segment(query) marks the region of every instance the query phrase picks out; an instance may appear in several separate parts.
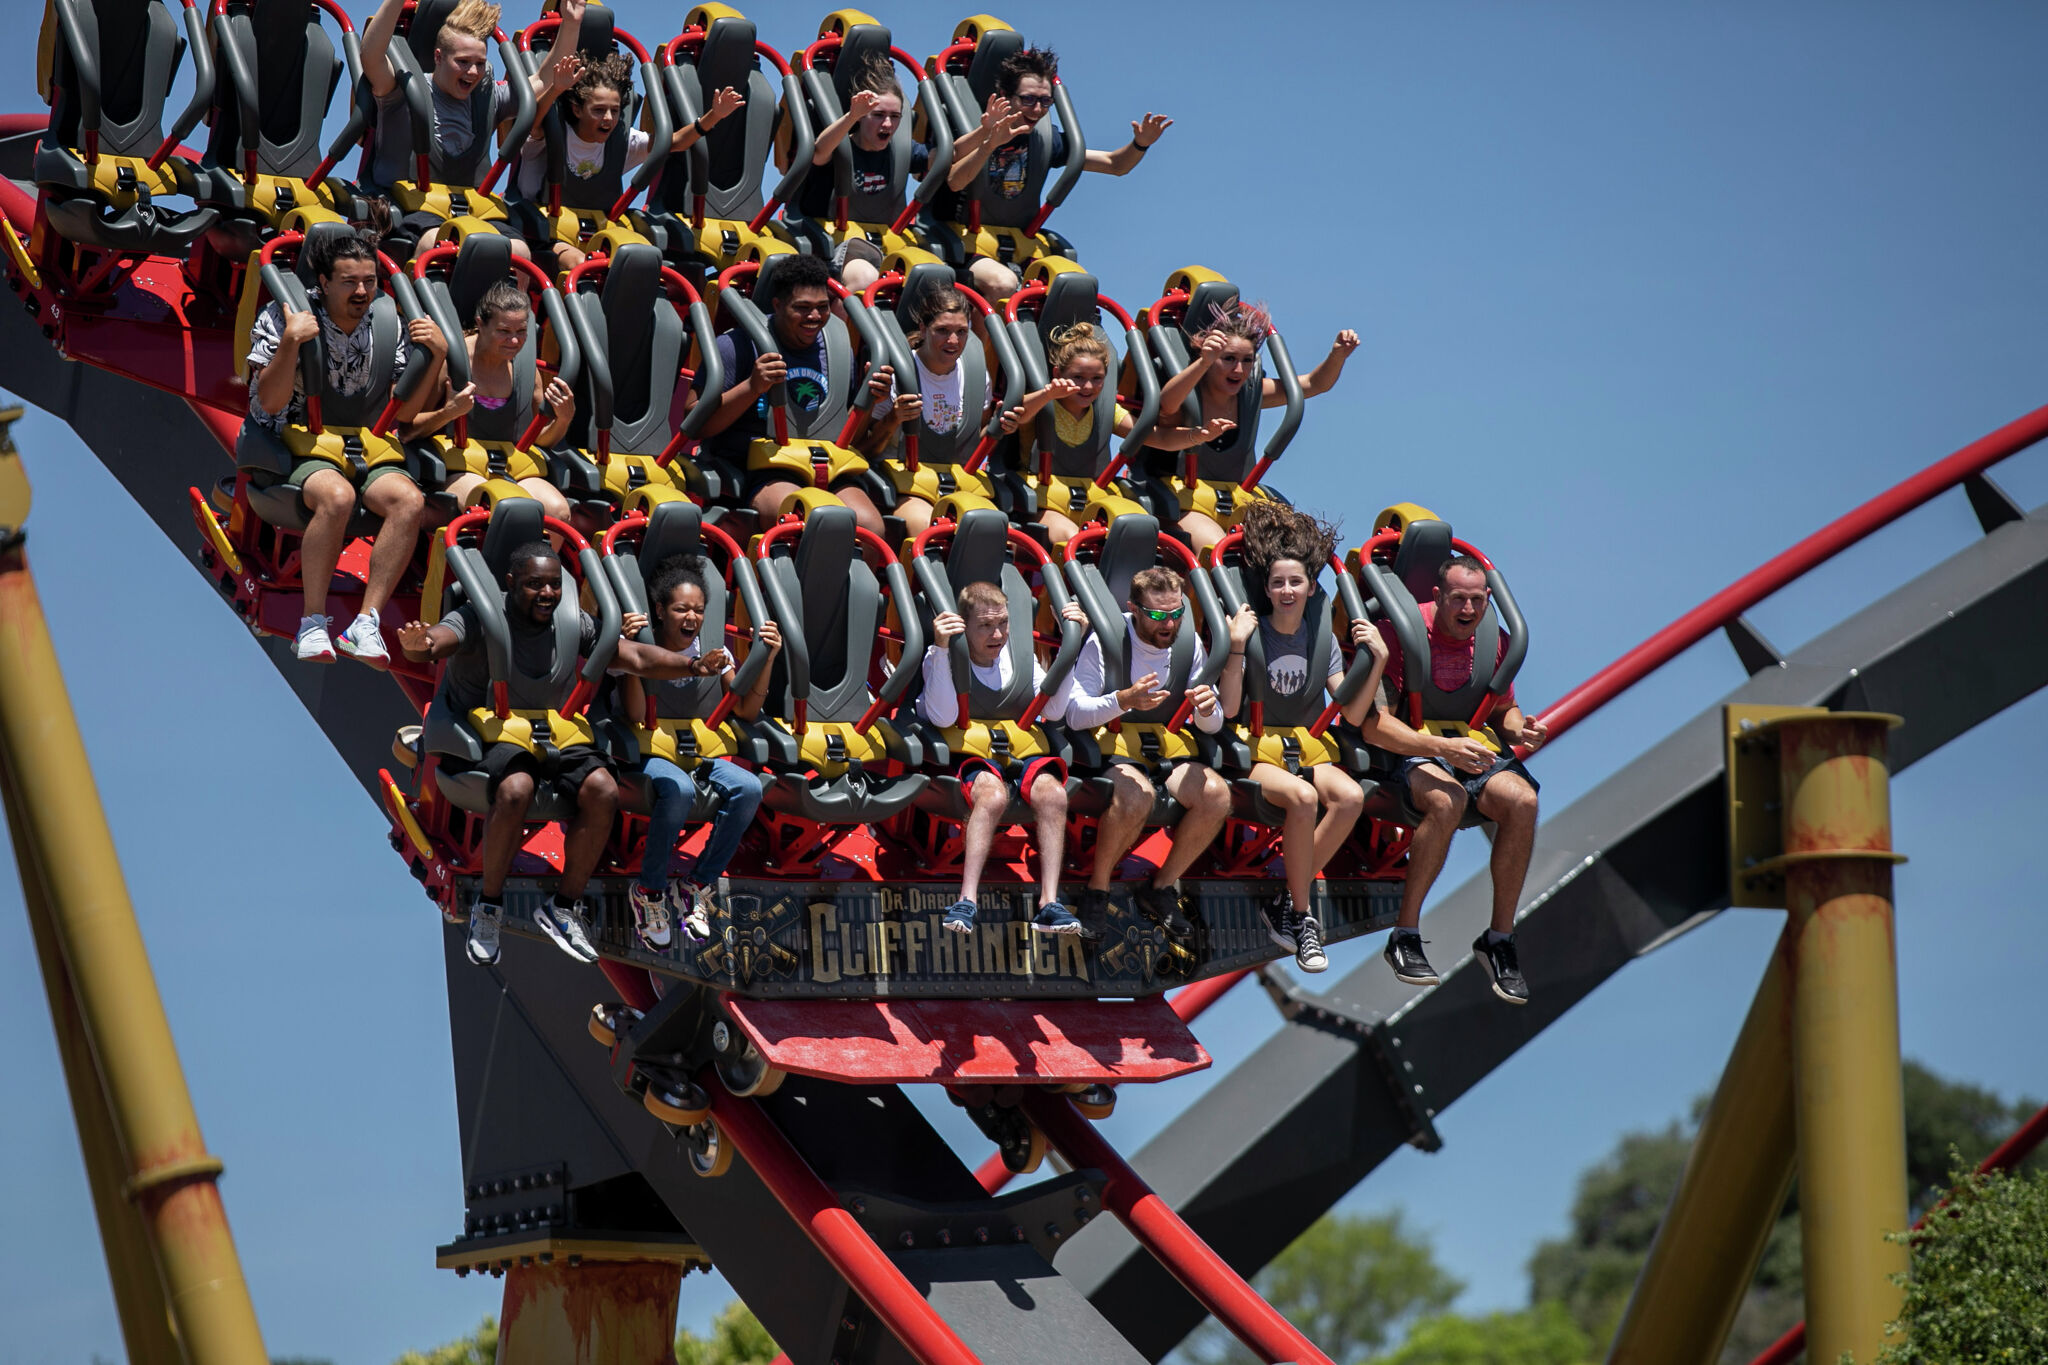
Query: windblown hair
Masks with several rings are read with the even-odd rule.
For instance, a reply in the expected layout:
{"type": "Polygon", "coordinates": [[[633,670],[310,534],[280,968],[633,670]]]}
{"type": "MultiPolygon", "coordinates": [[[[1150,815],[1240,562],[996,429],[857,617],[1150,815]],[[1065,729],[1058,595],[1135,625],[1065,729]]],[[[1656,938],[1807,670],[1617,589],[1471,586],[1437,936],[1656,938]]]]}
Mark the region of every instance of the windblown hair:
{"type": "Polygon", "coordinates": [[[1083,355],[1093,355],[1101,361],[1107,374],[1115,370],[1115,355],[1106,336],[1095,324],[1079,322],[1052,331],[1049,336],[1048,361],[1051,371],[1056,375],[1063,374],[1074,359],[1083,355]]]}
{"type": "Polygon", "coordinates": [[[1229,337],[1247,340],[1256,350],[1274,330],[1270,312],[1263,303],[1248,303],[1241,299],[1227,310],[1210,306],[1208,320],[1188,319],[1190,336],[1199,337],[1215,331],[1229,337]]]}
{"type": "Polygon", "coordinates": [[[996,81],[996,92],[1007,99],[1014,99],[1025,76],[1035,76],[1045,79],[1049,84],[1058,80],[1058,56],[1052,49],[1032,47],[1016,52],[1004,61],[998,69],[996,81]]]}
{"type": "Polygon", "coordinates": [[[965,585],[958,594],[957,600],[962,618],[971,621],[976,610],[992,611],[1008,615],[1008,599],[1000,587],[991,582],[975,582],[965,585]]]}
{"type": "Polygon", "coordinates": [[[1337,524],[1279,502],[1261,499],[1251,503],[1241,522],[1244,558],[1255,572],[1252,585],[1263,598],[1263,585],[1275,564],[1286,559],[1301,563],[1311,580],[1328,561],[1337,543],[1337,524]]]}
{"type": "Polygon", "coordinates": [[[590,94],[600,88],[610,88],[619,95],[622,103],[630,99],[632,68],[624,54],[615,51],[599,59],[587,59],[576,82],[564,97],[578,112],[582,110],[590,94]]]}
{"type": "Polygon", "coordinates": [[[885,54],[871,52],[862,56],[849,74],[848,94],[864,91],[878,95],[894,95],[900,100],[904,98],[904,92],[895,72],[895,62],[885,54]]]}
{"type": "Polygon", "coordinates": [[[1133,575],[1130,586],[1129,600],[1136,605],[1145,605],[1146,598],[1151,595],[1185,596],[1185,582],[1179,573],[1169,568],[1155,565],[1140,570],[1133,575]]]}
{"type": "Polygon", "coordinates": [[[501,314],[527,314],[533,309],[526,291],[510,279],[493,283],[480,298],[474,309],[475,323],[479,329],[501,314]]]}
{"type": "Polygon", "coordinates": [[[499,24],[501,6],[483,0],[462,0],[449,14],[435,40],[437,49],[446,35],[452,32],[473,37],[487,44],[491,41],[499,24]]]}
{"type": "Polygon", "coordinates": [[[678,589],[684,586],[694,586],[708,603],[704,561],[696,555],[681,554],[666,559],[658,566],[657,573],[649,592],[650,607],[658,610],[669,603],[678,589]]]}
{"type": "Polygon", "coordinates": [[[317,279],[331,277],[338,262],[345,260],[363,260],[377,266],[377,251],[368,238],[359,231],[345,234],[335,234],[317,239],[311,251],[310,262],[317,279]]]}
{"type": "Polygon", "coordinates": [[[972,310],[966,295],[951,284],[928,290],[919,300],[910,318],[911,326],[906,336],[913,347],[921,345],[925,331],[940,317],[953,314],[961,315],[972,322],[972,310]]]}

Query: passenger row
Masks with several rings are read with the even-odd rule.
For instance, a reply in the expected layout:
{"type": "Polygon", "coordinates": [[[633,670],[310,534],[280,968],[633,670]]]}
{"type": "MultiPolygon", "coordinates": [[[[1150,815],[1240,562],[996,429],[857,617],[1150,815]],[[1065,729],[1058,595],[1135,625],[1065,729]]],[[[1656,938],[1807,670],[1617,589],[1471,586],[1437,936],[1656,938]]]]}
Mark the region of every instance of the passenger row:
{"type": "Polygon", "coordinates": [[[1474,945],[1504,999],[1525,1002],[1512,925],[1536,817],[1536,783],[1517,757],[1542,745],[1544,729],[1516,706],[1512,685],[1528,632],[1497,570],[1421,508],[1394,508],[1346,564],[1329,523],[1264,500],[1200,562],[1141,512],[1077,533],[1058,561],[991,507],[933,524],[902,558],[840,507],[776,525],[745,549],[680,500],[619,523],[597,548],[523,498],[459,516],[437,539],[427,614],[398,635],[405,656],[442,672],[408,761],[417,768],[413,798],[386,793],[419,866],[448,863],[481,876],[469,913],[471,958],[496,960],[505,883],[532,822],[560,820],[565,829],[559,884],[535,920],[567,953],[592,960],[585,888],[600,867],[636,874],[629,895],[639,937],[653,951],[709,935],[714,889],[740,850],[767,877],[819,877],[839,839],[862,826],[915,856],[915,879],[959,877],[946,929],[973,930],[983,875],[1005,830],[1028,828],[1015,860],[1037,864],[1036,932],[1101,938],[1118,869],[1149,828],[1170,829],[1170,851],[1131,888],[1135,908],[1178,940],[1193,932],[1178,886],[1185,875],[1283,880],[1261,910],[1270,935],[1310,972],[1327,966],[1313,888],[1318,875],[1386,876],[1405,853],[1409,876],[1387,957],[1404,981],[1435,982],[1415,925],[1455,829],[1482,818],[1494,824],[1495,923],[1474,945]],[[687,875],[674,874],[680,834],[711,825],[687,875]],[[1075,834],[1093,847],[1084,872],[1065,857],[1075,834]],[[1086,875],[1070,906],[1061,881],[1086,875]]]}

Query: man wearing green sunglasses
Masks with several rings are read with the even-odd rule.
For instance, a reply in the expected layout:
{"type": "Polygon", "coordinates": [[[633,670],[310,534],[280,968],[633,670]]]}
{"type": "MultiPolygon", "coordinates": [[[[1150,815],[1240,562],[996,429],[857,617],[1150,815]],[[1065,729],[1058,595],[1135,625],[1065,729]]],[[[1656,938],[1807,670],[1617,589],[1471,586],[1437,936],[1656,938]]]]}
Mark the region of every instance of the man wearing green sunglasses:
{"type": "MultiPolygon", "coordinates": [[[[1149,567],[1133,575],[1127,607],[1122,673],[1130,682],[1120,688],[1109,674],[1100,635],[1091,635],[1077,658],[1066,718],[1069,727],[1095,729],[1117,720],[1130,724],[1168,724],[1184,698],[1192,702],[1192,723],[1204,733],[1216,734],[1241,699],[1243,658],[1234,652],[1216,687],[1185,682],[1201,673],[1206,655],[1197,632],[1190,631],[1188,644],[1176,649],[1188,605],[1181,575],[1162,567],[1149,567]]],[[[1084,938],[1100,938],[1107,918],[1109,889],[1120,862],[1141,837],[1157,796],[1152,769],[1164,765],[1163,788],[1186,812],[1173,832],[1168,856],[1152,875],[1133,889],[1136,910],[1177,937],[1192,931],[1180,907],[1178,880],[1220,833],[1229,812],[1230,790],[1222,776],[1199,761],[1163,757],[1154,765],[1121,756],[1112,761],[1113,801],[1098,823],[1092,876],[1077,905],[1084,938]]],[[[1070,604],[1068,616],[1087,622],[1080,606],[1070,604]]]]}

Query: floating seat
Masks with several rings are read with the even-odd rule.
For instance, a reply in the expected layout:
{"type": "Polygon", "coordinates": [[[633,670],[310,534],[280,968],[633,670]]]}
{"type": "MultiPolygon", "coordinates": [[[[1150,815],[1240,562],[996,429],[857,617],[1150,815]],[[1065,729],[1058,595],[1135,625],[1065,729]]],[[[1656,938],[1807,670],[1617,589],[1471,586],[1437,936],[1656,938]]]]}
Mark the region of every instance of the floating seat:
{"type": "MultiPolygon", "coordinates": [[[[47,223],[66,241],[119,256],[181,256],[219,217],[215,207],[175,210],[155,201],[157,196],[183,194],[172,152],[211,107],[216,79],[201,6],[182,0],[196,79],[193,97],[166,135],[162,120],[170,85],[188,45],[164,0],[47,0],[40,84],[51,100],[51,123],[35,154],[33,169],[47,223]]],[[[110,284],[111,262],[79,291],[110,284]]]]}
{"type": "MultiPolygon", "coordinates": [[[[1046,219],[1067,197],[1083,173],[1088,147],[1064,83],[1056,77],[1052,83],[1053,109],[1031,129],[1022,192],[1011,199],[989,193],[987,176],[978,173],[965,191],[935,199],[935,211],[924,215],[925,235],[932,249],[951,265],[964,266],[971,257],[986,256],[1014,266],[1021,274],[1029,263],[1047,256],[1077,259],[1072,243],[1045,228],[1046,219]],[[1065,141],[1065,158],[1055,165],[1054,153],[1061,134],[1065,141]]],[[[956,140],[978,127],[1004,61],[1025,47],[1021,35],[1001,20],[983,14],[960,22],[948,47],[931,59],[936,104],[948,126],[948,142],[956,140]]]]}
{"type": "Polygon", "coordinates": [[[769,223],[774,213],[797,190],[809,168],[815,141],[799,81],[780,52],[758,40],[754,23],[724,4],[699,4],[689,11],[683,31],[658,51],[664,90],[676,128],[689,126],[707,111],[718,90],[731,87],[744,98],[741,109],[712,128],[683,153],[686,175],[672,168],[650,189],[642,227],[671,263],[695,281],[742,262],[756,247],[792,247],[785,228],[769,223]],[[782,118],[789,119],[792,166],[769,199],[763,196],[764,171],[782,118]],[[782,77],[782,105],[758,63],[765,58],[782,77]]]}
{"type": "MultiPolygon", "coordinates": [[[[920,765],[925,751],[902,727],[884,718],[918,680],[926,636],[904,567],[882,538],[858,527],[849,508],[823,505],[801,522],[783,521],[757,540],[752,553],[766,604],[785,640],[772,672],[760,731],[782,744],[770,762],[778,777],[764,792],[766,809],[815,826],[847,826],[887,819],[906,809],[931,779],[905,769],[920,765]],[[869,679],[880,666],[886,675],[871,695],[869,679]],[[884,643],[901,649],[898,659],[887,661],[884,643]]],[[[815,831],[778,830],[779,847],[770,867],[798,861],[816,842],[815,831]]]]}
{"type": "MultiPolygon", "coordinates": [[[[698,556],[706,562],[704,619],[698,636],[707,652],[753,636],[753,626],[770,618],[751,562],[732,539],[714,526],[703,526],[695,503],[681,500],[660,503],[609,528],[600,557],[623,612],[649,614],[652,587],[664,564],[679,556],[698,556]]],[[[749,734],[731,719],[732,697],[751,691],[770,659],[766,649],[750,648],[735,669],[735,693],[728,693],[718,678],[680,680],[687,717],[657,717],[651,696],[646,714],[600,722],[599,733],[616,762],[622,809],[644,814],[649,810],[650,792],[640,767],[646,756],[659,756],[686,769],[716,758],[736,758],[758,767],[769,761],[773,747],[759,730],[749,734]]],[[[700,783],[691,820],[708,819],[717,810],[717,788],[700,783]]],[[[653,643],[652,624],[641,638],[653,643]]]]}
{"type": "Polygon", "coordinates": [[[514,255],[508,236],[472,233],[456,245],[437,246],[413,260],[411,273],[418,302],[449,340],[447,363],[450,386],[457,391],[470,382],[470,359],[462,337],[476,325],[476,305],[493,284],[510,278],[526,289],[534,322],[513,367],[513,391],[505,405],[493,411],[480,405],[423,443],[440,459],[447,477],[471,472],[487,479],[471,498],[486,507],[503,497],[523,497],[516,481],[537,476],[556,484],[571,502],[599,506],[609,521],[610,508],[596,464],[564,443],[551,450],[535,449],[535,441],[552,416],[535,390],[545,374],[535,364],[551,360],[554,371],[573,388],[583,371],[583,354],[563,299],[541,267],[514,255]]]}
{"type": "Polygon", "coordinates": [[[1005,375],[1006,403],[1012,405],[1049,383],[1048,347],[1056,331],[1083,322],[1099,325],[1105,311],[1122,323],[1127,348],[1118,371],[1132,378],[1139,401],[1130,434],[1117,445],[1115,415],[1121,382],[1106,382],[1095,403],[1093,425],[1078,446],[1061,441],[1051,404],[1039,413],[1026,440],[1019,442],[1018,462],[1032,488],[1036,510],[1058,511],[1079,525],[1152,510],[1142,504],[1130,480],[1118,480],[1153,428],[1158,415],[1159,387],[1143,336],[1128,312],[1100,290],[1094,276],[1076,267],[1041,260],[1032,267],[1032,278],[1005,305],[1010,347],[1004,361],[1014,359],[1019,370],[1005,375]]]}
{"type": "MultiPolygon", "coordinates": [[[[1217,443],[1190,448],[1177,457],[1157,450],[1147,455],[1146,476],[1163,484],[1166,496],[1180,513],[1199,512],[1227,531],[1236,527],[1251,500],[1274,496],[1262,485],[1266,474],[1289,446],[1301,422],[1305,401],[1297,373],[1278,330],[1268,331],[1264,344],[1271,363],[1270,375],[1285,399],[1284,413],[1262,452],[1256,448],[1267,368],[1256,360],[1239,394],[1234,429],[1217,443]]],[[[1139,315],[1162,385],[1189,365],[1198,349],[1193,338],[1207,330],[1212,319],[1230,314],[1239,304],[1239,287],[1212,271],[1192,265],[1170,275],[1162,297],[1139,315]]],[[[1181,423],[1198,427],[1204,422],[1200,394],[1191,393],[1182,405],[1181,423]]]]}
{"type": "Polygon", "coordinates": [[[694,438],[717,409],[724,382],[709,311],[693,285],[664,263],[657,247],[641,242],[621,244],[613,256],[588,258],[570,277],[566,304],[586,364],[570,441],[589,453],[602,475],[602,490],[611,507],[628,513],[647,510],[657,503],[693,495],[708,502],[726,502],[738,497],[738,471],[692,460],[694,438]],[[671,431],[672,407],[687,390],[693,337],[703,390],[671,431]]]}
{"type": "MultiPolygon", "coordinates": [[[[594,254],[615,252],[621,245],[648,240],[628,218],[628,203],[663,173],[675,127],[658,68],[646,48],[628,32],[616,26],[609,6],[588,4],[579,31],[577,50],[587,59],[603,59],[622,46],[638,60],[642,89],[627,100],[606,146],[604,165],[596,176],[571,176],[567,166],[568,110],[559,98],[538,121],[545,148],[541,193],[537,198],[515,197],[510,208],[531,241],[555,240],[594,254]],[[649,142],[647,155],[629,180],[625,172],[631,133],[644,119],[649,142]]],[[[529,74],[536,68],[538,55],[548,53],[561,20],[550,14],[521,31],[516,40],[529,74]]]]}
{"type": "MultiPolygon", "coordinates": [[[[965,633],[954,638],[948,654],[961,709],[950,725],[937,726],[920,719],[905,722],[924,742],[926,763],[935,775],[916,803],[919,809],[951,823],[965,822],[970,808],[967,787],[956,774],[960,762],[970,757],[988,759],[1000,769],[1041,756],[1057,757],[1069,767],[1097,764],[1092,748],[1077,755],[1066,731],[1040,718],[1044,707],[1060,694],[1087,635],[1085,627],[1062,616],[1070,600],[1063,577],[1040,546],[992,508],[966,512],[957,523],[937,522],[918,541],[911,560],[924,621],[944,612],[958,612],[957,592],[972,582],[995,583],[1009,602],[1011,683],[998,694],[973,677],[965,633]],[[1059,645],[1041,688],[1034,687],[1035,642],[1042,630],[1059,645]]],[[[1003,824],[1030,823],[1035,817],[1014,792],[1003,824]]],[[[1083,792],[1079,779],[1068,776],[1069,809],[1083,792]]]]}
{"type": "MultiPolygon", "coordinates": [[[[598,742],[588,709],[616,649],[622,615],[619,602],[594,550],[570,526],[546,517],[532,498],[507,498],[489,509],[466,512],[436,535],[422,605],[423,619],[437,621],[464,601],[474,605],[484,633],[492,696],[488,703],[458,716],[438,691],[425,716],[420,746],[428,757],[454,760],[458,766],[480,764],[491,744],[512,742],[534,754],[544,777],[563,746],[598,742]],[[503,584],[513,550],[552,533],[563,542],[561,603],[554,615],[554,668],[546,677],[524,674],[517,666],[505,612],[503,584]],[[591,655],[578,667],[580,637],[579,586],[589,593],[599,632],[591,655]]],[[[449,771],[439,760],[432,766],[436,790],[456,809],[480,815],[490,810],[487,774],[476,770],[449,771]]],[[[574,801],[542,782],[527,813],[534,822],[572,819],[574,801]]]]}

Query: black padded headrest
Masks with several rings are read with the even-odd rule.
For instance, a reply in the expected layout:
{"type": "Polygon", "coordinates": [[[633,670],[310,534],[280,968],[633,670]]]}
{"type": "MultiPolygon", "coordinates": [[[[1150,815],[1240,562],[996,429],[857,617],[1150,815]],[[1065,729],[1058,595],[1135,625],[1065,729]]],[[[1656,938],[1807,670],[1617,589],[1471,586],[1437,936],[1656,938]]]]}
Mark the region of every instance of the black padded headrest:
{"type": "Polygon", "coordinates": [[[90,0],[98,32],[98,60],[102,114],[108,122],[125,123],[137,116],[145,89],[148,58],[151,45],[173,45],[179,40],[167,6],[160,0],[90,0]]]}
{"type": "Polygon", "coordinates": [[[1435,520],[1417,520],[1409,522],[1397,547],[1393,563],[1394,572],[1418,603],[1432,600],[1436,586],[1436,576],[1443,563],[1457,553],[1452,545],[1452,527],[1447,523],[1435,520]]]}
{"type": "Polygon", "coordinates": [[[1024,48],[1022,35],[1010,29],[996,29],[983,32],[971,58],[967,78],[978,108],[985,108],[989,99],[995,93],[1000,66],[1010,57],[1024,48]]]}
{"type": "Polygon", "coordinates": [[[1154,565],[1157,557],[1159,529],[1157,520],[1149,515],[1130,513],[1112,518],[1098,561],[1098,571],[1105,582],[1112,600],[1120,604],[1129,600],[1131,580],[1137,572],[1154,565]]]}
{"type": "Polygon", "coordinates": [[[796,253],[779,252],[761,259],[760,267],[748,296],[753,299],[765,316],[770,310],[769,301],[772,297],[773,281],[782,268],[785,261],[796,259],[796,253]]]}
{"type": "Polygon", "coordinates": [[[249,6],[249,20],[255,47],[261,137],[279,146],[289,145],[300,136],[308,78],[323,84],[323,102],[331,98],[337,78],[333,46],[320,22],[315,6],[273,2],[249,6]]]}
{"type": "Polygon", "coordinates": [[[431,74],[434,64],[433,56],[441,28],[460,0],[418,0],[406,38],[420,70],[431,74]]]}
{"type": "Polygon", "coordinates": [[[544,509],[536,499],[523,498],[506,498],[494,505],[486,530],[481,553],[495,580],[502,581],[509,571],[511,554],[523,545],[545,538],[544,509]]]}
{"type": "Polygon", "coordinates": [[[729,86],[745,94],[751,74],[759,68],[756,51],[757,29],[752,21],[736,15],[712,19],[695,63],[700,86],[707,101],[718,90],[729,86]]]}
{"type": "Polygon", "coordinates": [[[955,284],[957,278],[952,267],[937,261],[926,261],[911,266],[905,276],[905,281],[896,306],[896,312],[908,328],[910,319],[916,317],[920,300],[935,290],[955,284]]]}
{"type": "Polygon", "coordinates": [[[967,511],[959,518],[946,557],[947,578],[955,593],[971,582],[986,582],[1001,586],[1007,557],[1009,521],[1005,513],[993,508],[978,508],[967,511]]]}
{"type": "Polygon", "coordinates": [[[852,79],[861,66],[877,60],[885,66],[894,68],[890,52],[893,40],[889,28],[876,23],[855,23],[845,30],[832,69],[832,86],[837,96],[841,111],[850,107],[852,79]]]}
{"type": "Polygon", "coordinates": [[[586,5],[578,40],[578,52],[602,57],[614,51],[615,16],[610,8],[602,4],[590,3],[586,5]]]}
{"type": "Polygon", "coordinates": [[[804,587],[816,582],[829,583],[834,577],[844,584],[851,560],[858,554],[857,523],[851,510],[843,507],[820,507],[812,510],[804,523],[794,556],[798,576],[804,587]]]}
{"type": "Polygon", "coordinates": [[[503,234],[472,233],[462,238],[448,281],[448,292],[458,317],[466,328],[474,324],[476,304],[493,285],[511,276],[512,238],[503,234]]]}
{"type": "Polygon", "coordinates": [[[1191,291],[1184,315],[1183,332],[1191,336],[1204,332],[1234,311],[1240,297],[1240,292],[1237,286],[1227,281],[1206,281],[1196,285],[1191,291]]]}
{"type": "Polygon", "coordinates": [[[295,271],[311,295],[317,288],[317,277],[313,262],[321,254],[320,245],[324,240],[355,235],[357,230],[346,222],[326,221],[307,226],[295,263],[295,271]]]}
{"type": "Polygon", "coordinates": [[[679,500],[660,503],[651,512],[642,539],[638,560],[643,579],[651,585],[660,568],[666,561],[681,555],[702,556],[701,511],[694,502],[679,500]]]}
{"type": "Polygon", "coordinates": [[[1086,272],[1070,271],[1052,277],[1048,283],[1047,293],[1038,305],[1038,324],[1040,335],[1049,341],[1053,330],[1080,322],[1096,323],[1099,315],[1099,286],[1096,277],[1086,272]]]}

